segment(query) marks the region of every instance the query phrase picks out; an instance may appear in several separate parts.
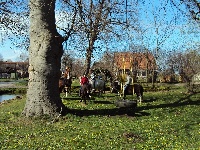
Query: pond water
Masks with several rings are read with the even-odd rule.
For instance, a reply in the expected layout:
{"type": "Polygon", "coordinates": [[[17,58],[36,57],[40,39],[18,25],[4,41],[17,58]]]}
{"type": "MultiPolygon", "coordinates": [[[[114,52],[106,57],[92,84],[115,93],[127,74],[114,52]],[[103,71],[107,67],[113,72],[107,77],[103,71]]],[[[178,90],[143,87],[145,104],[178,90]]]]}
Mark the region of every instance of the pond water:
{"type": "Polygon", "coordinates": [[[0,102],[11,99],[15,98],[17,95],[13,94],[2,94],[4,95],[0,95],[0,102]]]}
{"type": "Polygon", "coordinates": [[[10,86],[16,84],[16,82],[0,82],[0,87],[6,86],[10,86]]]}

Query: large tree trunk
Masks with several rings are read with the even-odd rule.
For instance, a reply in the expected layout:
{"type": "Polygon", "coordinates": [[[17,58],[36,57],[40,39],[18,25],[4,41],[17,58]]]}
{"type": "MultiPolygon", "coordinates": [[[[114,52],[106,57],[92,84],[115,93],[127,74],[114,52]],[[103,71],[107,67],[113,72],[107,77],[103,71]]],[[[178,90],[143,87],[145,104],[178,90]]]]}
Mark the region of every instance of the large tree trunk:
{"type": "Polygon", "coordinates": [[[92,53],[93,49],[89,46],[89,47],[86,51],[86,61],[85,62],[86,66],[85,67],[85,71],[86,75],[88,75],[91,63],[92,53]]]}
{"type": "Polygon", "coordinates": [[[61,57],[63,53],[63,48],[62,46],[63,38],[57,33],[55,23],[55,11],[54,13],[55,5],[55,0],[30,0],[30,38],[29,61],[29,80],[27,94],[27,99],[25,107],[22,113],[23,114],[28,117],[35,116],[41,116],[45,114],[52,116],[58,115],[63,109],[64,112],[65,107],[61,100],[58,86],[59,82],[60,69],[61,57]]]}
{"type": "Polygon", "coordinates": [[[89,72],[90,67],[91,63],[92,56],[93,50],[93,48],[95,40],[90,39],[89,42],[89,46],[86,51],[86,64],[85,71],[87,75],[89,72]]]}
{"type": "Polygon", "coordinates": [[[86,51],[86,66],[85,71],[87,75],[89,73],[90,65],[91,67],[91,62],[93,51],[94,44],[97,38],[98,32],[94,32],[90,31],[92,32],[91,37],[89,40],[89,46],[86,51]]]}

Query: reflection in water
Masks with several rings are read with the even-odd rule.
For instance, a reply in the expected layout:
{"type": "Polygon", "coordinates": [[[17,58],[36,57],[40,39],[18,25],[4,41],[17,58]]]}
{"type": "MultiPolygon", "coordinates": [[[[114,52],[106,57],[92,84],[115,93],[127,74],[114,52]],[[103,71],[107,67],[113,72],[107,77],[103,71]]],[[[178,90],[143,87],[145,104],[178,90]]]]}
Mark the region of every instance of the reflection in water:
{"type": "Polygon", "coordinates": [[[16,97],[18,95],[12,94],[13,95],[9,94],[3,94],[5,95],[0,95],[0,102],[3,102],[1,101],[12,99],[16,97]]]}

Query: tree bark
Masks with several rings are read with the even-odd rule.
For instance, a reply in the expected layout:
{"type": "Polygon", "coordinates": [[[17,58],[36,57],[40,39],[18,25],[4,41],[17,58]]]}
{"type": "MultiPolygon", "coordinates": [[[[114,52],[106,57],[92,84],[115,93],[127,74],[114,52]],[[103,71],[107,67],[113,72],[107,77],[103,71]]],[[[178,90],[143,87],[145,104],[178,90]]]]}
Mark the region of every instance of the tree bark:
{"type": "Polygon", "coordinates": [[[59,90],[59,79],[61,63],[61,57],[63,53],[63,49],[62,45],[63,39],[57,32],[55,22],[55,0],[30,0],[30,36],[29,59],[29,79],[26,104],[22,114],[26,116],[26,117],[47,115],[54,116],[59,115],[63,111],[64,113],[65,107],[61,100],[59,90]]]}
{"type": "Polygon", "coordinates": [[[88,75],[91,63],[91,61],[93,50],[93,43],[94,45],[93,41],[90,41],[89,47],[87,48],[86,53],[86,61],[85,65],[86,63],[86,68],[85,69],[86,75],[88,75]]]}

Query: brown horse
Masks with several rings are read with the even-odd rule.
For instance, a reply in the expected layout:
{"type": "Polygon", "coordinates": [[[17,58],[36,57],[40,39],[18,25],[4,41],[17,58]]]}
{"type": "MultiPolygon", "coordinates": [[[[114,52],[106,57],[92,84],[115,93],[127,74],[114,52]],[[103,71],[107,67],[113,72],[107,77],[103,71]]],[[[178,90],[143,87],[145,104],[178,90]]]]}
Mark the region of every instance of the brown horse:
{"type": "Polygon", "coordinates": [[[71,86],[72,82],[71,78],[69,79],[64,78],[60,78],[59,81],[59,89],[60,93],[65,92],[66,94],[66,98],[68,95],[68,93],[71,94],[71,86]]]}
{"type": "Polygon", "coordinates": [[[83,86],[82,84],[81,91],[81,103],[83,100],[86,105],[86,100],[90,100],[90,96],[91,98],[90,94],[91,86],[90,84],[84,84],[83,86]]]}
{"type": "Polygon", "coordinates": [[[60,79],[59,80],[59,87],[60,93],[63,92],[67,93],[66,94],[66,98],[68,95],[68,93],[71,94],[71,90],[72,78],[70,76],[70,68],[66,66],[65,72],[62,74],[60,79]]]}
{"type": "Polygon", "coordinates": [[[132,95],[136,94],[136,95],[139,99],[140,104],[141,103],[143,99],[143,94],[144,90],[142,86],[143,85],[137,84],[132,84],[134,85],[129,85],[125,91],[124,92],[124,97],[125,99],[126,95],[132,95]]]}
{"type": "MultiPolygon", "coordinates": [[[[132,84],[134,85],[129,85],[126,89],[123,94],[124,94],[124,99],[126,96],[127,95],[132,95],[136,94],[136,95],[139,99],[140,104],[143,98],[143,94],[144,90],[142,86],[143,85],[137,84],[132,84]]],[[[120,91],[121,89],[122,91],[120,84],[119,86],[118,82],[114,82],[112,83],[111,92],[114,93],[118,93],[119,95],[120,91]]]]}

